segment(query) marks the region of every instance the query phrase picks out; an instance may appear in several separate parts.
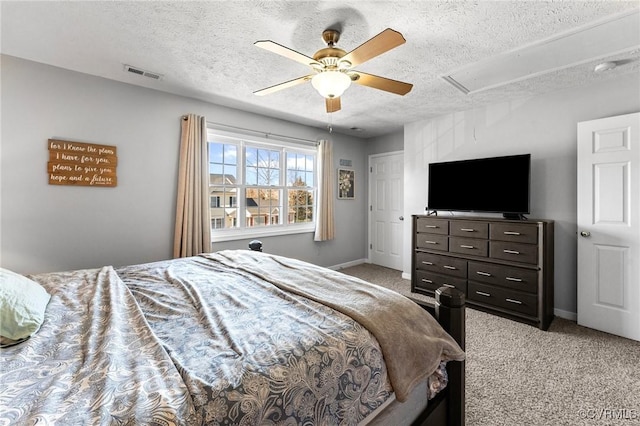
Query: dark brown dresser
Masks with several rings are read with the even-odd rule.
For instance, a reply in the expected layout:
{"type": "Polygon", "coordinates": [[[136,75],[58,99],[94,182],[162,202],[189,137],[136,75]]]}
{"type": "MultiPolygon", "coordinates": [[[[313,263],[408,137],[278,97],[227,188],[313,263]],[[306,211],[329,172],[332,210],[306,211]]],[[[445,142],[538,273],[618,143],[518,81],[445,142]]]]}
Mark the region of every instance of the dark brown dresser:
{"type": "Polygon", "coordinates": [[[515,220],[473,217],[449,217],[445,218],[421,215],[413,215],[412,291],[433,296],[436,289],[443,286],[457,288],[465,293],[468,306],[533,325],[543,330],[547,330],[553,318],[554,304],[554,222],[549,220],[515,220]]]}

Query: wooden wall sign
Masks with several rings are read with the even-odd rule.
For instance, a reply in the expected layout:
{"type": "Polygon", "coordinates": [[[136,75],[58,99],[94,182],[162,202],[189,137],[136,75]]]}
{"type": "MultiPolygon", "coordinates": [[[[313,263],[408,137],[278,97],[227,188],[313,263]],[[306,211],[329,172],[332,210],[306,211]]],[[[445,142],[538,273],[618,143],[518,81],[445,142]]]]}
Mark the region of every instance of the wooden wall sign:
{"type": "Polygon", "coordinates": [[[93,144],[51,139],[48,140],[49,158],[48,166],[49,184],[58,185],[113,187],[117,185],[116,167],[117,163],[117,154],[115,146],[93,144]]]}

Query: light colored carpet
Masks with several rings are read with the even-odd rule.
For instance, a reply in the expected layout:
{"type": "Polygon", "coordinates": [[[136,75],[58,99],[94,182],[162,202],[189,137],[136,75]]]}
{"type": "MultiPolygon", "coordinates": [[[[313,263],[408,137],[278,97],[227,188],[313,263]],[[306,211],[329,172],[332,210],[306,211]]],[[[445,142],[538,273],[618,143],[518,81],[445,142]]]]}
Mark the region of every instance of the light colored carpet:
{"type": "MultiPolygon", "coordinates": [[[[466,324],[466,413],[467,425],[568,425],[627,425],[640,424],[640,343],[580,326],[571,321],[555,318],[547,332],[530,326],[472,309],[467,309],[466,324]]],[[[410,281],[401,279],[401,272],[375,265],[363,264],[340,271],[392,289],[406,295],[418,297],[410,292],[410,281]]]]}

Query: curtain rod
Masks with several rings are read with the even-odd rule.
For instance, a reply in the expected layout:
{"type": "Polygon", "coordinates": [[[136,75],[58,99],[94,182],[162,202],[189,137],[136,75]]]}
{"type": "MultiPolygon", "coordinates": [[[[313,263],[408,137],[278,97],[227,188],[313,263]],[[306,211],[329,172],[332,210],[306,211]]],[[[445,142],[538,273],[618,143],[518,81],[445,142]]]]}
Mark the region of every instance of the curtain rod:
{"type": "MultiPolygon", "coordinates": [[[[226,124],[207,121],[207,124],[217,128],[221,127],[224,128],[254,133],[264,137],[268,139],[271,137],[279,138],[293,141],[304,144],[308,144],[316,146],[320,143],[317,141],[300,138],[272,133],[245,128],[226,124]]],[[[182,117],[186,120],[187,116],[182,117]]]]}

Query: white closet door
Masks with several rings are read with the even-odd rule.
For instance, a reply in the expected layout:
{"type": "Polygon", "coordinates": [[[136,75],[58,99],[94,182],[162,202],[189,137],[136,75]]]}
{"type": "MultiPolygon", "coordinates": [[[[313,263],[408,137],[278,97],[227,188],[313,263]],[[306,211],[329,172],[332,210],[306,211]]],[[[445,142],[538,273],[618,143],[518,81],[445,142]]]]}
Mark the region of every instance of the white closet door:
{"type": "Polygon", "coordinates": [[[403,209],[404,203],[403,199],[404,179],[404,153],[393,153],[370,156],[369,163],[370,169],[369,178],[369,262],[402,271],[403,263],[403,209]]]}
{"type": "Polygon", "coordinates": [[[640,339],[640,148],[640,113],[625,115],[578,123],[577,202],[578,260],[578,324],[635,340],[640,339]]]}

